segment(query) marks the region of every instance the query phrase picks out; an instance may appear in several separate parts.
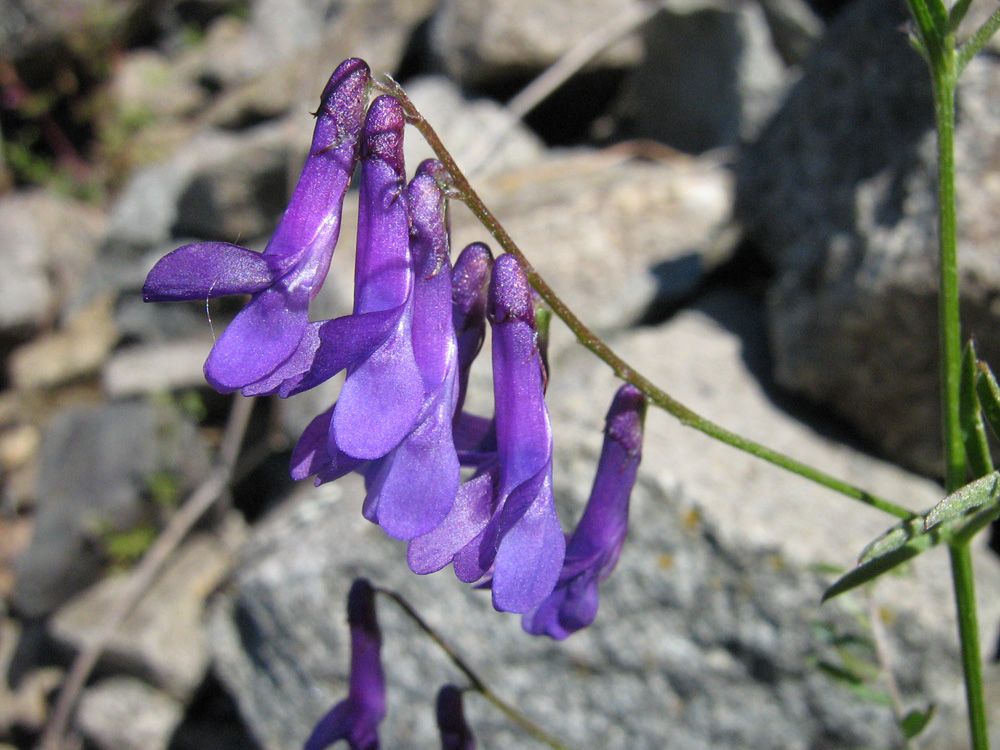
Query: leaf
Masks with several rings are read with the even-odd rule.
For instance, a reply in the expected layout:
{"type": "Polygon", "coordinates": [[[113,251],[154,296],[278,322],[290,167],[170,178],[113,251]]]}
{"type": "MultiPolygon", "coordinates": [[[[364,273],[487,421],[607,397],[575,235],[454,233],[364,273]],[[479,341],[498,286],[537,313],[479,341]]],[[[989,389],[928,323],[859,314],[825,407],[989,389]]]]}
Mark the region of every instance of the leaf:
{"type": "Polygon", "coordinates": [[[822,602],[827,600],[872,580],[942,542],[960,545],[965,543],[1000,515],[1000,472],[995,472],[961,488],[944,499],[925,514],[899,523],[872,542],[862,551],[858,567],[844,575],[824,592],[822,602]]]}
{"type": "Polygon", "coordinates": [[[1000,386],[986,362],[979,361],[978,366],[978,372],[976,382],[976,390],[982,410],[984,416],[994,434],[1000,437],[1000,386]]]}
{"type": "Polygon", "coordinates": [[[978,370],[978,361],[974,341],[970,340],[964,349],[961,365],[959,405],[959,419],[965,451],[969,467],[976,478],[991,473],[994,469],[990,453],[980,405],[976,392],[976,385],[978,370]]]}
{"type": "Polygon", "coordinates": [[[935,704],[931,703],[924,711],[915,710],[911,711],[904,716],[900,722],[903,733],[908,740],[916,737],[924,731],[933,716],[935,709],[935,704]]]}
{"type": "Polygon", "coordinates": [[[925,516],[925,529],[967,514],[970,510],[981,507],[991,502],[995,503],[1000,495],[1000,472],[994,472],[964,486],[944,499],[930,510],[925,516]]]}

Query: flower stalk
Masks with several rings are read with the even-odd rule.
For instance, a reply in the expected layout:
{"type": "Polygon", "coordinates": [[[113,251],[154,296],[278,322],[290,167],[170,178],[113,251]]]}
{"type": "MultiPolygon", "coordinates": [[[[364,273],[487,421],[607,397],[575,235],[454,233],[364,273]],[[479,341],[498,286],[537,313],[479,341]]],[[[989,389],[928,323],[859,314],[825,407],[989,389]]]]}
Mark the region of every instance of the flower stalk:
{"type": "Polygon", "coordinates": [[[517,257],[530,284],[574,334],[580,343],[608,365],[616,375],[638,388],[655,405],[675,417],[683,424],[698,430],[720,441],[853,499],[901,519],[912,519],[915,514],[910,510],[755,441],[733,432],[703,417],[658,387],[622,358],[580,320],[543,279],[473,188],[435,131],[396,82],[390,79],[388,84],[375,85],[400,100],[408,121],[415,126],[447,169],[455,197],[464,202],[505,251],[517,257]]]}

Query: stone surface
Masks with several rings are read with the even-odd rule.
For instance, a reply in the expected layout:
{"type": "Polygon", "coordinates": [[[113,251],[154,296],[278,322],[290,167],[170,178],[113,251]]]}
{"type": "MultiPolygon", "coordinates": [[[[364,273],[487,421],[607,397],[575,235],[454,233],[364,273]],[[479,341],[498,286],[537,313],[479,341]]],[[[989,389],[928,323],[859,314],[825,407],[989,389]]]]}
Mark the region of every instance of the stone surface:
{"type": "MultiPolygon", "coordinates": [[[[928,72],[900,29],[906,18],[904,4],[893,0],[863,0],[842,14],[813,54],[802,79],[756,144],[743,155],[739,168],[737,212],[752,240],[778,270],[770,301],[770,325],[778,379],[782,385],[832,407],[889,456],[928,473],[940,472],[936,315],[935,162],[928,72]]],[[[1000,362],[1000,314],[995,301],[1000,288],[995,242],[1000,225],[1000,112],[994,94],[1000,84],[1000,63],[985,55],[971,62],[959,87],[956,150],[963,336],[975,336],[982,358],[1000,362]]]]}
{"type": "Polygon", "coordinates": [[[168,750],[173,732],[183,717],[183,706],[175,699],[133,678],[115,677],[102,680],[82,693],[76,723],[88,740],[101,750],[168,750]]]}
{"type": "Polygon", "coordinates": [[[635,114],[631,134],[637,137],[654,139],[689,153],[700,153],[716,147],[729,146],[752,139],[777,107],[792,78],[776,47],[765,10],[757,2],[742,2],[719,8],[710,7],[693,12],[660,12],[641,30],[645,52],[643,61],[629,77],[629,89],[635,114]]]}
{"type": "Polygon", "coordinates": [[[0,289],[0,333],[16,329],[37,329],[52,322],[60,309],[76,291],[82,278],[94,261],[96,247],[106,223],[101,212],[92,207],[38,191],[25,191],[0,200],[0,289]]]}
{"type": "Polygon", "coordinates": [[[162,163],[142,168],[132,175],[112,209],[107,244],[144,250],[175,237],[195,237],[245,243],[270,232],[284,208],[309,144],[311,120],[305,111],[282,122],[264,124],[240,133],[230,133],[211,130],[203,131],[162,163]]]}
{"type": "MultiPolygon", "coordinates": [[[[633,0],[574,0],[556,5],[547,3],[517,2],[506,0],[446,0],[435,14],[431,31],[432,48],[441,61],[449,77],[467,86],[480,86],[500,79],[537,73],[554,62],[574,45],[628,7],[633,0]]],[[[619,68],[636,64],[641,54],[637,40],[633,38],[616,44],[598,58],[596,65],[619,68]]]]}
{"type": "Polygon", "coordinates": [[[23,390],[50,388],[99,371],[119,337],[112,318],[112,298],[107,295],[95,300],[68,320],[56,331],[40,337],[18,348],[12,353],[9,366],[11,379],[16,387],[23,390]]]}
{"type": "MultiPolygon", "coordinates": [[[[531,262],[569,306],[587,322],[602,329],[621,327],[638,321],[661,293],[653,267],[672,262],[677,270],[690,276],[689,291],[695,290],[705,274],[730,257],[731,245],[717,242],[731,208],[733,181],[721,163],[670,153],[649,164],[639,159],[640,153],[613,149],[603,152],[585,151],[569,152],[528,167],[499,174],[478,183],[481,196],[531,262]]],[[[486,231],[457,203],[453,215],[453,247],[457,251],[473,240],[492,242],[486,231]]]]}
{"type": "Polygon", "coordinates": [[[206,449],[191,424],[170,408],[137,402],[120,402],[99,407],[67,409],[52,420],[45,430],[37,475],[35,525],[30,547],[17,559],[14,602],[19,612],[26,617],[47,615],[93,582],[100,572],[105,555],[101,535],[121,531],[155,519],[148,493],[155,474],[171,475],[180,493],[191,487],[207,469],[206,449]]]}
{"type": "Polygon", "coordinates": [[[194,388],[205,386],[203,364],[210,350],[209,342],[191,341],[165,344],[163,343],[131,347],[114,355],[103,368],[102,381],[105,392],[112,398],[116,398],[194,388]]]}
{"type": "MultiPolygon", "coordinates": [[[[233,538],[224,541],[203,533],[191,539],[180,548],[119,630],[112,636],[102,657],[102,665],[142,678],[179,701],[186,702],[205,678],[208,656],[202,624],[206,600],[228,573],[233,560],[233,538]]],[[[101,634],[106,612],[127,587],[127,578],[121,574],[107,577],[60,609],[50,621],[52,636],[73,648],[81,649],[101,634]]]]}
{"type": "MultiPolygon", "coordinates": [[[[572,745],[617,748],[823,748],[895,745],[900,737],[887,708],[859,700],[815,666],[815,661],[839,663],[831,639],[852,633],[870,644],[872,636],[856,617],[870,605],[862,593],[819,607],[821,588],[832,580],[806,567],[820,561],[848,568],[861,547],[890,524],[883,516],[694,433],[652,410],[640,483],[634,495],[630,535],[618,569],[602,589],[601,612],[594,626],[559,645],[522,634],[516,617],[492,612],[486,594],[465,588],[447,571],[420,579],[406,571],[403,547],[360,517],[361,484],[356,476],[314,489],[307,487],[259,526],[245,550],[231,590],[212,613],[211,636],[216,667],[262,746],[268,750],[297,747],[319,717],[344,694],[348,642],[342,603],[351,579],[361,574],[403,593],[498,693],[572,745]]],[[[774,446],[893,497],[926,508],[941,496],[937,486],[818,435],[776,407],[749,371],[764,355],[761,316],[744,298],[721,295],[659,327],[620,332],[612,342],[638,367],[694,407],[774,446]]],[[[922,694],[939,706],[930,741],[937,747],[961,746],[961,688],[949,609],[948,576],[939,552],[917,561],[910,576],[886,581],[876,589],[870,604],[885,617],[894,673],[909,703],[922,694]]],[[[614,386],[610,373],[561,334],[554,342],[549,397],[556,439],[555,490],[564,520],[577,516],[589,487],[599,446],[601,420],[614,386]]],[[[462,679],[393,604],[379,600],[390,701],[382,742],[391,747],[434,746],[431,695],[438,685],[462,679]]],[[[535,747],[489,707],[469,697],[470,720],[485,747],[535,747]]],[[[1000,572],[991,557],[980,558],[983,627],[992,628],[1000,614],[1000,572]]],[[[482,370],[475,372],[473,407],[484,402],[482,370]]],[[[870,645],[856,655],[872,660],[870,645]]]]}

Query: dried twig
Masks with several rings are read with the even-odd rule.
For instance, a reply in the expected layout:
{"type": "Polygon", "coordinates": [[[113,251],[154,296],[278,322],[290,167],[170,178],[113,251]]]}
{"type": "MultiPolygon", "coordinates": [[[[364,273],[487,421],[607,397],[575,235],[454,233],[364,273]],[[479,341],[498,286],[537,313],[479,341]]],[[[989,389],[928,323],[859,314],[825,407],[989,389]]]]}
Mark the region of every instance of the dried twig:
{"type": "Polygon", "coordinates": [[[59,750],[80,694],[110,639],[139,602],[191,529],[224,492],[232,477],[234,465],[247,428],[253,405],[253,399],[236,397],[222,440],[216,466],[171,518],[166,527],[133,570],[121,595],[108,611],[96,638],[78,654],[62,687],[52,715],[38,744],[38,750],[59,750]]]}

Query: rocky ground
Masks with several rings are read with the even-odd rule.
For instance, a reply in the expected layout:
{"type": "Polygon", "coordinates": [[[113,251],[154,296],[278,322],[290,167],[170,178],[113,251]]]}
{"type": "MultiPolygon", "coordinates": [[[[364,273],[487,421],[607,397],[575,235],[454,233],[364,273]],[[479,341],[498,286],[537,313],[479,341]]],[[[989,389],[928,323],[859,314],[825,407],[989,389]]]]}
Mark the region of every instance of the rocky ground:
{"type": "MultiPolygon", "coordinates": [[[[638,369],[690,407],[725,426],[919,511],[940,499],[935,367],[931,112],[922,64],[901,33],[904,5],[890,0],[806,4],[797,0],[568,0],[562,4],[496,0],[322,0],[0,0],[0,352],[0,749],[35,748],[74,655],[101,636],[131,569],[213,468],[232,400],[205,387],[201,363],[239,301],[145,306],[138,292],[151,265],[166,252],[192,239],[217,239],[262,248],[286,202],[309,142],[317,94],[337,62],[354,55],[398,79],[473,179],[473,184],[556,292],[638,369]],[[520,121],[507,101],[548,66],[628,13],[639,20],[520,121]]],[[[914,747],[965,748],[962,695],[945,553],[929,552],[899,575],[821,606],[820,593],[890,521],[885,516],[709,439],[652,410],[625,553],[604,587],[596,625],[560,644],[530,637],[447,571],[421,579],[406,570],[403,547],[361,518],[357,476],[316,488],[287,479],[288,452],[302,428],[337,395],[335,384],[287,400],[256,403],[231,486],[175,552],[121,628],[112,634],[79,701],[65,747],[160,750],[300,747],[314,723],[346,690],[345,592],[358,574],[403,594],[501,696],[574,748],[902,748],[898,713],[935,704],[935,718],[914,747]]],[[[993,241],[1000,202],[1000,64],[994,50],[974,61],[959,93],[958,176],[964,320],[985,359],[1000,363],[1000,273],[993,241]]],[[[567,529],[587,498],[615,378],[555,322],[550,357],[556,496],[567,529]]],[[[391,601],[380,599],[390,700],[383,747],[434,748],[433,692],[464,677],[391,601]]],[[[1000,567],[983,534],[976,559],[989,695],[998,696],[1000,672],[990,658],[1000,622],[1000,567]]],[[[330,318],[351,309],[353,216],[348,206],[339,250],[313,318],[330,318]]],[[[468,715],[483,747],[542,747],[484,701],[468,696],[468,715]]],[[[489,239],[470,214],[455,206],[453,244],[489,239]]],[[[472,408],[492,409],[487,365],[473,370],[472,408]]],[[[414,130],[408,133],[408,164],[431,155],[414,130]]]]}

